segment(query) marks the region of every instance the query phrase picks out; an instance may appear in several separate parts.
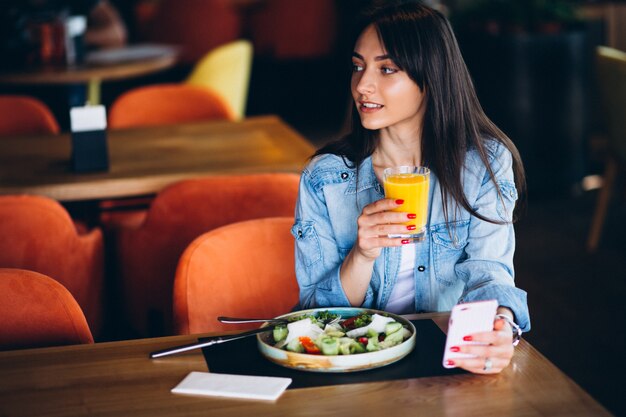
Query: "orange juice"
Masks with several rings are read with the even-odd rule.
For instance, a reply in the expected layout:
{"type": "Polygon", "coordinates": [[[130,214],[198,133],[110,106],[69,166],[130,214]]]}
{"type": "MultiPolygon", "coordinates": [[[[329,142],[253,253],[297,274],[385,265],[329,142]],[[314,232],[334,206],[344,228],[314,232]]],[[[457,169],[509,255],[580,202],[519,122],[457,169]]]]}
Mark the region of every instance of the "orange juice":
{"type": "Polygon", "coordinates": [[[394,168],[385,170],[384,185],[384,189],[386,198],[405,200],[403,204],[394,210],[400,212],[414,213],[416,218],[405,222],[406,225],[416,225],[416,230],[408,234],[418,234],[423,232],[427,223],[429,188],[429,169],[420,167],[398,167],[403,169],[394,168]]]}

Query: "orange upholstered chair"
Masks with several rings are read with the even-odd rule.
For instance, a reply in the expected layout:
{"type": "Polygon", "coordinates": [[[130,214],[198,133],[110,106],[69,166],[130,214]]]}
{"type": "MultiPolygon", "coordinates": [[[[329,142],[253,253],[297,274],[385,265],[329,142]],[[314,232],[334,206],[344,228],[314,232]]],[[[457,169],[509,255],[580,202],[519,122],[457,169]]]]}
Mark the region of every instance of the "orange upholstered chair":
{"type": "Polygon", "coordinates": [[[25,269],[39,272],[55,279],[70,291],[84,312],[91,329],[95,334],[99,330],[102,317],[102,292],[104,269],[103,238],[100,229],[94,229],[85,234],[79,234],[67,211],[57,202],[46,197],[29,195],[0,196],[0,267],[25,269]]]}
{"type": "Polygon", "coordinates": [[[143,126],[153,126],[207,120],[234,120],[234,115],[225,101],[220,95],[205,87],[182,84],[159,84],[149,86],[139,87],[128,91],[115,100],[111,107],[109,117],[109,128],[125,128],[143,126]]]}
{"type": "Polygon", "coordinates": [[[117,243],[116,247],[127,316],[133,330],[140,335],[153,335],[172,334],[172,291],[175,272],[179,258],[185,249],[195,238],[208,231],[227,224],[250,219],[279,216],[293,216],[298,191],[299,175],[290,173],[276,173],[233,176],[219,176],[185,180],[163,189],[154,200],[142,225],[134,229],[121,229],[117,231],[117,243]]]}
{"type": "MultiPolygon", "coordinates": [[[[206,87],[187,84],[160,84],[132,89],[121,96],[112,105],[109,116],[109,128],[126,128],[142,126],[152,126],[211,120],[234,120],[236,115],[224,98],[218,93],[206,87]]],[[[103,200],[98,204],[102,212],[101,221],[105,229],[110,229],[137,224],[144,215],[144,206],[148,206],[152,200],[152,196],[136,198],[113,200],[103,200]]]]}
{"type": "Polygon", "coordinates": [[[263,7],[258,7],[251,15],[248,29],[251,33],[251,37],[256,52],[262,55],[270,55],[278,59],[306,59],[317,58],[329,55],[332,51],[336,40],[337,2],[333,0],[269,0],[264,2],[263,7]]]}
{"type": "Polygon", "coordinates": [[[0,136],[21,135],[48,134],[58,134],[60,130],[57,122],[54,116],[48,107],[41,101],[32,97],[15,95],[0,95],[0,136]]]}
{"type": "Polygon", "coordinates": [[[144,18],[139,23],[138,31],[140,36],[144,41],[177,45],[181,47],[181,60],[183,64],[192,64],[213,48],[239,38],[241,31],[241,19],[239,13],[239,6],[233,0],[160,0],[148,13],[144,13],[144,18]]]}
{"type": "MultiPolygon", "coordinates": [[[[177,269],[174,286],[174,315],[176,332],[180,334],[192,334],[212,331],[233,330],[235,326],[218,322],[216,318],[221,315],[235,317],[272,317],[289,312],[298,302],[299,288],[295,276],[294,253],[294,240],[290,233],[294,217],[280,217],[250,220],[224,226],[204,234],[195,240],[182,255],[177,269]]],[[[247,324],[248,329],[259,325],[247,324]]]]}
{"type": "Polygon", "coordinates": [[[32,271],[17,269],[10,269],[0,268],[0,337],[0,350],[53,346],[75,344],[93,343],[93,338],[85,317],[79,305],[67,289],[57,281],[45,275],[32,271]]]}

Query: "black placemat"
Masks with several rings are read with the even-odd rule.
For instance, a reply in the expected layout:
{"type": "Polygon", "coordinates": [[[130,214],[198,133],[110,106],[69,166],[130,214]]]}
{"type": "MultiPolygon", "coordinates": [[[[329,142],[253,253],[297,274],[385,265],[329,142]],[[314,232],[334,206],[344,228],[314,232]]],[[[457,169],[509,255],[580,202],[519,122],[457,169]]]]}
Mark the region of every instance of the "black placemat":
{"type": "Polygon", "coordinates": [[[345,373],[323,373],[303,371],[282,367],[271,362],[262,356],[258,349],[256,337],[249,337],[204,348],[203,353],[210,371],[217,373],[264,376],[288,377],[293,381],[288,389],[320,386],[358,383],[422,377],[450,375],[466,372],[458,369],[447,369],[442,366],[442,359],[445,346],[445,335],[432,320],[417,320],[412,321],[416,329],[416,345],[414,350],[402,360],[387,366],[370,370],[345,373]]]}

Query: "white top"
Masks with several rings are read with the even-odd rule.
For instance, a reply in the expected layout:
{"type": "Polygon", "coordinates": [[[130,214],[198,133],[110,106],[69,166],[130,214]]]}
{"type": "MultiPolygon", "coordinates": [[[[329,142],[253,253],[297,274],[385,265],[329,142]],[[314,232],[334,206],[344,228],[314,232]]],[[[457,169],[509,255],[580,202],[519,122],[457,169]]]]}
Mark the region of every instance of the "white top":
{"type": "Polygon", "coordinates": [[[406,314],[415,312],[414,300],[415,296],[414,271],[415,265],[415,244],[406,244],[401,247],[401,256],[400,267],[396,282],[386,306],[385,311],[397,314],[406,314]]]}

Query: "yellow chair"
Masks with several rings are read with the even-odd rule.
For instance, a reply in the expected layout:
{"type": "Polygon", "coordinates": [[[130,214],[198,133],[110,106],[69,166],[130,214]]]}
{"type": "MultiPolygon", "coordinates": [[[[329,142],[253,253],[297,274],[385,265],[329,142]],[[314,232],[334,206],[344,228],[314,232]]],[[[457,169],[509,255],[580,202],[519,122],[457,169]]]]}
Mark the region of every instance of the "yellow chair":
{"type": "Polygon", "coordinates": [[[587,244],[588,251],[593,252],[597,249],[605,217],[618,174],[626,168],[626,53],[609,47],[598,47],[596,51],[597,65],[597,78],[601,101],[605,118],[608,147],[606,166],[603,184],[598,196],[598,199],[587,244]]]}
{"type": "Polygon", "coordinates": [[[237,120],[242,119],[245,113],[251,69],[253,49],[251,42],[244,40],[239,40],[225,44],[210,51],[197,63],[189,76],[184,82],[188,84],[208,87],[220,94],[229,105],[237,120]]]}

